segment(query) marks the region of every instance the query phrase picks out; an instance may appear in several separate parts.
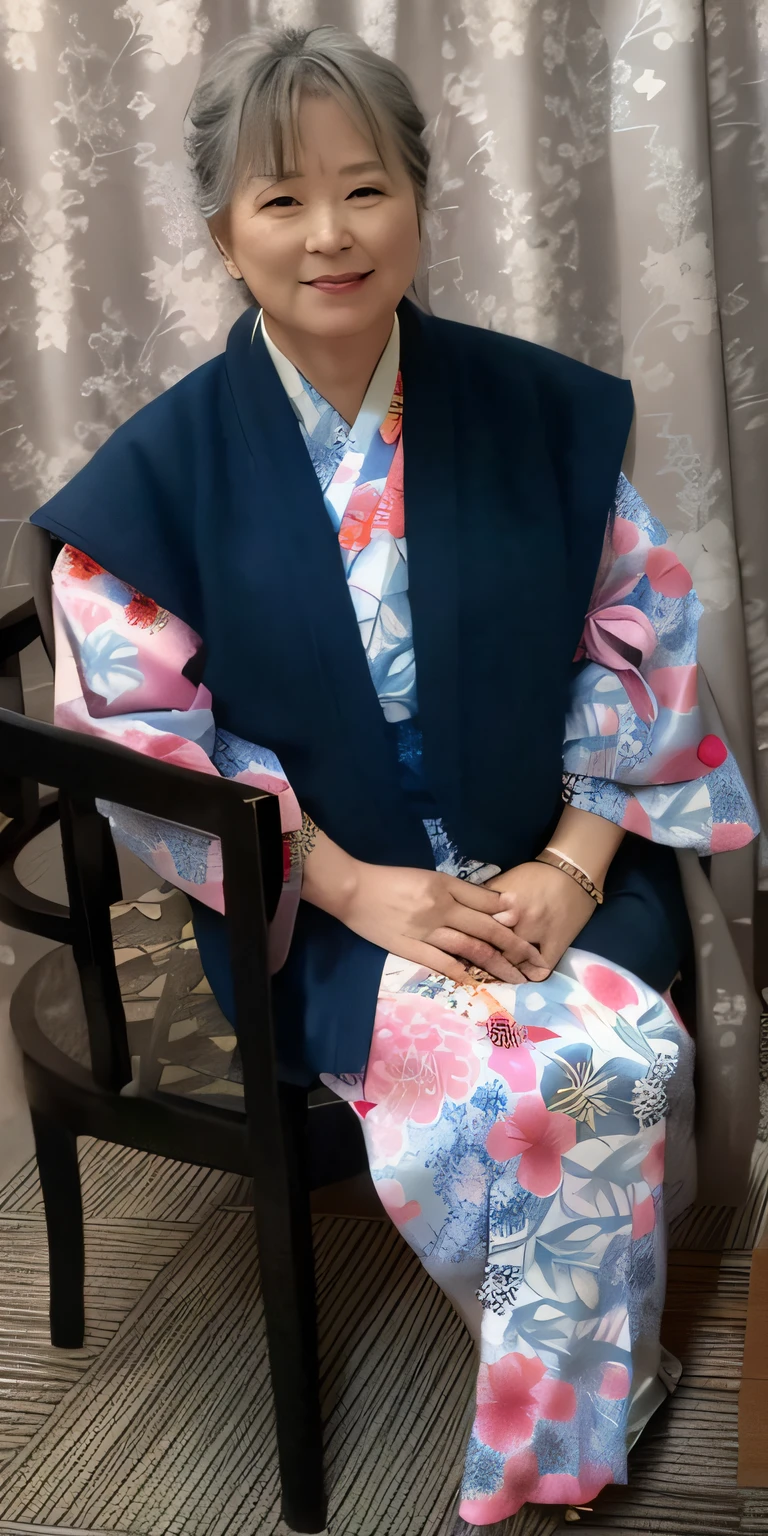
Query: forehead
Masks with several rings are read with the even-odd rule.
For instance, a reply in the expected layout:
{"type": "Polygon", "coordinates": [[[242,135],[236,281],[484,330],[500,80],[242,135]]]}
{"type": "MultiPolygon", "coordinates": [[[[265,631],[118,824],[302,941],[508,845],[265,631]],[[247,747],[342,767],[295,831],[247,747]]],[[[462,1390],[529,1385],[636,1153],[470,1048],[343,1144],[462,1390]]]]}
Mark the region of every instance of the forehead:
{"type": "Polygon", "coordinates": [[[393,162],[387,134],[380,128],[376,135],[354,103],[328,95],[303,93],[294,101],[285,101],[281,110],[267,116],[257,112],[251,122],[243,125],[242,159],[245,177],[249,182],[332,174],[343,175],[369,174],[393,162]]]}

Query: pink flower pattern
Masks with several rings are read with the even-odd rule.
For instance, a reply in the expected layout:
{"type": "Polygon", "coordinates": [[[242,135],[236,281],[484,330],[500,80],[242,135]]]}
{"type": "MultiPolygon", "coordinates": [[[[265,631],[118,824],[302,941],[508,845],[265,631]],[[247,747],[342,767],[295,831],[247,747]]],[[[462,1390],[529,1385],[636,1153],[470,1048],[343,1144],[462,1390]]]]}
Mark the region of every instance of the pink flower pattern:
{"type": "Polygon", "coordinates": [[[532,1193],[544,1197],[553,1194],[561,1182],[561,1155],[571,1150],[576,1143],[576,1123],[570,1116],[548,1110],[540,1094],[536,1092],[520,1098],[512,1115],[495,1123],[487,1138],[486,1147],[491,1157],[500,1163],[520,1155],[517,1177],[521,1186],[532,1193]]]}
{"type": "Polygon", "coordinates": [[[576,1396],[572,1385],[549,1376],[545,1366],[539,1358],[511,1352],[495,1363],[480,1366],[477,1389],[476,1432],[485,1444],[497,1451],[508,1453],[516,1449],[529,1438],[538,1419],[543,1418],[564,1422],[572,1419],[576,1411],[576,1396]]]}
{"type": "Polygon", "coordinates": [[[481,1065],[473,1046],[481,1032],[468,1033],[464,1021],[439,1001],[411,994],[379,997],[375,1029],[365,1076],[365,1098],[385,1108],[389,1117],[399,1124],[409,1119],[419,1125],[434,1124],[439,1120],[445,1098],[459,1101],[467,1098],[478,1080],[481,1065]]]}
{"type": "Polygon", "coordinates": [[[456,987],[405,972],[403,992],[381,994],[368,1069],[349,1089],[361,1121],[377,1189],[390,1218],[451,1296],[455,1258],[468,1259],[457,1237],[466,1221],[473,1232],[488,1225],[488,1268],[477,1298],[483,1305],[475,1417],[460,1509],[464,1520],[480,1526],[507,1519],[526,1503],[587,1502],[618,1475],[626,1447],[625,1422],[635,1385],[639,1391],[647,1377],[634,1381],[631,1340],[660,1309],[658,1286],[663,1284],[664,1119],[641,1129],[628,1102],[626,1135],[619,1132],[620,1116],[609,1136],[565,1113],[547,1110],[540,1087],[542,1075],[565,1047],[587,1047],[596,1070],[603,1068],[621,1066],[624,1084],[644,1075],[646,1061],[621,1059],[627,1047],[616,1030],[620,1012],[625,1025],[641,1029],[648,1013],[669,1042],[684,1039],[683,1027],[671,1011],[660,1024],[657,996],[635,977],[586,953],[570,950],[546,985],[456,987]],[[598,1293],[592,1308],[582,1302],[587,1276],[600,1276],[603,1256],[644,1243],[644,1264],[627,1264],[627,1280],[606,1311],[598,1293]],[[518,1045],[506,1047],[490,1042],[487,1020],[515,1019],[518,1045]],[[507,1265],[516,1277],[498,1313],[494,1271],[507,1265]],[[581,1447],[588,1432],[593,1455],[583,1460],[581,1447]],[[639,1286],[644,1300],[630,1301],[630,1288],[639,1286]],[[542,1424],[557,1426],[557,1434],[542,1434],[542,1424]],[[568,1309],[578,1296],[578,1316],[568,1309]]]}
{"type": "Polygon", "coordinates": [[[695,648],[701,607],[688,573],[635,489],[621,476],[616,503],[617,514],[607,532],[601,565],[576,657],[588,662],[574,680],[563,761],[573,805],[613,821],[628,831],[671,846],[694,848],[700,855],[743,846],[758,834],[758,822],[738,767],[720,736],[707,733],[699,709],[695,648]]]}

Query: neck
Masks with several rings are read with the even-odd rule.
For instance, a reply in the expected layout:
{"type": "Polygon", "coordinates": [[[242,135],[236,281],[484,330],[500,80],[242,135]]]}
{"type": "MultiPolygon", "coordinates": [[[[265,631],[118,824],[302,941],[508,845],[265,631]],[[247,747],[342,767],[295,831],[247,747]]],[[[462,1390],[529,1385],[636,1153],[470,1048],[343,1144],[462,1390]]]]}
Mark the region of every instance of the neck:
{"type": "Polygon", "coordinates": [[[358,414],[371,379],[391,334],[394,317],[387,316],[365,331],[348,337],[336,338],[318,337],[286,327],[264,311],[262,316],[268,335],[275,345],[349,425],[353,424],[358,414]]]}

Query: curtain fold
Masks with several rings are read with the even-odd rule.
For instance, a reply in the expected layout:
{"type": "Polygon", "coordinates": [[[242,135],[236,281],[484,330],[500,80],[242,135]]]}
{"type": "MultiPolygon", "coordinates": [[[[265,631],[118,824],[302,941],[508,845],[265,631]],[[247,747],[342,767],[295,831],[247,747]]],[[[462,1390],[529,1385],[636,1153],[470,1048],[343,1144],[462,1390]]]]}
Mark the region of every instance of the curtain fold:
{"type": "MultiPolygon", "coordinates": [[[[768,515],[763,488],[768,467],[768,150],[768,0],[361,0],[129,0],[119,5],[83,0],[74,14],[48,0],[0,0],[0,123],[5,151],[0,174],[0,303],[5,324],[0,359],[1,571],[18,524],[77,469],[114,427],[160,390],[218,350],[240,302],[190,204],[180,124],[204,55],[257,23],[351,27],[407,68],[429,119],[434,152],[426,281],[437,314],[517,333],[633,379],[637,402],[636,482],[691,570],[704,607],[702,657],[721,717],[746,774],[756,776],[764,818],[768,804],[768,515]]],[[[722,868],[719,893],[740,944],[748,927],[751,854],[722,868]]]]}

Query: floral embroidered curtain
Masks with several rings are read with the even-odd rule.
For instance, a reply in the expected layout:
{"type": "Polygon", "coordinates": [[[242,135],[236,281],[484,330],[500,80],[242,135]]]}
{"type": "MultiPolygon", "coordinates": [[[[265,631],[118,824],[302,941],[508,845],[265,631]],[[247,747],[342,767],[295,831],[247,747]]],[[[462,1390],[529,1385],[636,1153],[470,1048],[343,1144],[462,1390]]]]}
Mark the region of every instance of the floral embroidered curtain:
{"type": "MultiPolygon", "coordinates": [[[[181,121],[204,55],[250,25],[333,23],[353,29],[407,67],[430,121],[434,163],[426,279],[435,313],[519,334],[632,378],[637,400],[636,483],[691,569],[703,604],[702,657],[727,732],[746,772],[758,777],[764,820],[768,804],[768,307],[764,301],[768,266],[768,0],[372,0],[82,0],[74,12],[50,0],[0,0],[0,108],[4,157],[0,166],[0,274],[4,326],[0,361],[1,572],[20,520],[68,479],[122,419],[220,348],[240,303],[190,205],[181,144],[181,121]]],[[[744,918],[749,865],[730,855],[731,919],[744,918]]],[[[21,595],[22,571],[11,563],[4,607],[21,595]]]]}

